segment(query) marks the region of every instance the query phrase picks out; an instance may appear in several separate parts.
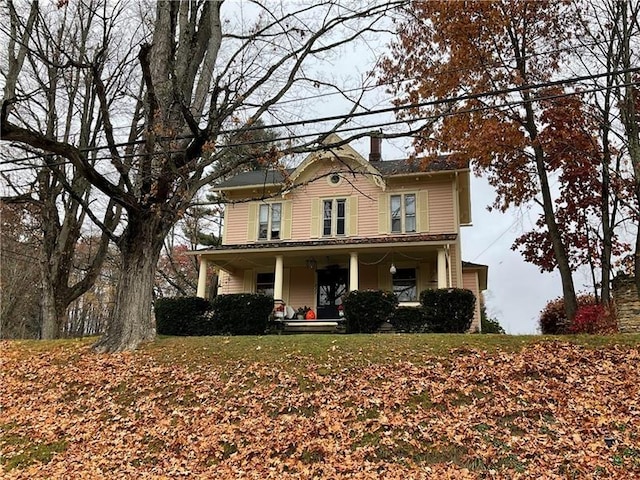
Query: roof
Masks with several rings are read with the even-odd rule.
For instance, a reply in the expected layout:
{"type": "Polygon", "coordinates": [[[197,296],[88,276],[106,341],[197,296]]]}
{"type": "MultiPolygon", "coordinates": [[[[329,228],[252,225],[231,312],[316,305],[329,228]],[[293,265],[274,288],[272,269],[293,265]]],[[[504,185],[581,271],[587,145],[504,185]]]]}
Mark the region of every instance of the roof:
{"type": "MultiPolygon", "coordinates": [[[[416,173],[430,173],[446,171],[454,171],[460,169],[460,165],[456,162],[451,161],[445,156],[440,156],[428,162],[424,162],[419,160],[410,160],[406,159],[371,162],[370,165],[379,171],[383,177],[389,177],[398,176],[416,173]]],[[[223,189],[236,187],[276,185],[284,183],[285,177],[282,170],[259,170],[239,173],[229,179],[216,184],[216,189],[223,189]]],[[[287,175],[293,174],[297,169],[284,169],[287,175]]]]}
{"type": "MultiPolygon", "coordinates": [[[[219,188],[224,188],[255,185],[279,184],[283,182],[285,178],[281,170],[258,170],[254,171],[241,172],[227,180],[221,182],[216,185],[219,188]]],[[[286,175],[290,175],[295,169],[285,169],[286,175]]]]}
{"type": "Polygon", "coordinates": [[[192,254],[212,253],[219,251],[230,251],[272,249],[272,248],[285,249],[292,249],[305,247],[364,245],[398,243],[453,241],[457,239],[457,234],[418,234],[416,235],[388,235],[381,237],[370,237],[372,238],[358,237],[331,238],[314,240],[296,241],[285,240],[277,241],[270,241],[242,244],[223,245],[203,250],[199,250],[188,252],[192,254]]]}
{"type": "Polygon", "coordinates": [[[478,271],[479,290],[482,291],[487,289],[488,281],[488,266],[486,265],[473,263],[471,262],[462,261],[462,267],[463,271],[466,270],[474,270],[478,271]]]}

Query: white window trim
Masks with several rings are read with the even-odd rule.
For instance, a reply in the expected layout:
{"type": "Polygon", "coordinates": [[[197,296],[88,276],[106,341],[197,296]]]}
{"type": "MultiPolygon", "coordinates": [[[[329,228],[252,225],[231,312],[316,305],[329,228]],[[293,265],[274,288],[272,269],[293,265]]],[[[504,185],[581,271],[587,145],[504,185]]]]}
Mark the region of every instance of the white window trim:
{"type": "Polygon", "coordinates": [[[257,241],[263,241],[282,240],[283,232],[283,203],[279,202],[272,202],[268,203],[262,203],[258,206],[257,217],[257,241]],[[273,205],[280,205],[280,221],[279,238],[275,239],[271,238],[272,231],[273,211],[273,205]],[[267,234],[266,238],[260,238],[260,231],[261,221],[260,214],[263,206],[266,206],[268,209],[267,222],[267,234]]]}
{"type": "Polygon", "coordinates": [[[344,237],[348,235],[349,211],[348,213],[349,203],[348,198],[343,196],[336,196],[338,197],[322,198],[320,200],[320,233],[322,238],[340,237],[344,237]],[[324,206],[327,201],[332,201],[331,216],[331,234],[325,234],[324,225],[325,218],[324,217],[324,206]],[[338,218],[337,214],[338,210],[338,201],[344,201],[344,215],[343,219],[344,223],[344,233],[338,234],[337,231],[338,218]]]}
{"type": "Polygon", "coordinates": [[[393,193],[389,194],[389,232],[393,234],[404,234],[406,233],[413,234],[418,232],[418,192],[404,192],[402,193],[393,193]],[[413,216],[414,220],[414,231],[406,231],[406,202],[405,197],[413,194],[414,200],[414,212],[413,216]],[[400,197],[400,217],[401,227],[400,231],[393,231],[393,203],[392,199],[397,196],[400,197]]]}

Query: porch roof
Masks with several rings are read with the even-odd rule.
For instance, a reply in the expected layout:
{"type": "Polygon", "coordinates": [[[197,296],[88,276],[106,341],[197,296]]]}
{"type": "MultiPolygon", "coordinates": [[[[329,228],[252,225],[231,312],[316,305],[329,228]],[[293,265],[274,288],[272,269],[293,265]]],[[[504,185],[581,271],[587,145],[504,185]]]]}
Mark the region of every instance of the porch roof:
{"type": "Polygon", "coordinates": [[[449,243],[457,240],[457,234],[452,233],[450,234],[429,234],[407,235],[390,235],[379,237],[358,237],[330,238],[314,240],[296,241],[285,240],[277,241],[267,241],[244,244],[238,244],[222,245],[211,249],[195,250],[186,253],[192,255],[213,254],[228,251],[236,252],[246,250],[246,251],[263,250],[289,250],[304,249],[318,247],[341,247],[357,245],[420,244],[427,242],[449,243]]]}
{"type": "Polygon", "coordinates": [[[487,265],[472,263],[473,262],[462,261],[462,267],[463,271],[477,271],[478,273],[479,287],[480,291],[486,290],[488,283],[488,267],[487,265]]]}
{"type": "Polygon", "coordinates": [[[416,254],[427,251],[435,252],[439,246],[455,242],[458,234],[445,234],[390,235],[370,238],[358,237],[351,237],[296,241],[269,241],[244,244],[225,245],[210,249],[197,250],[186,252],[190,255],[200,255],[210,261],[223,270],[231,271],[244,268],[250,268],[252,264],[259,265],[265,263],[271,265],[275,255],[283,255],[289,264],[304,264],[306,258],[313,256],[345,255],[356,252],[362,255],[369,254],[385,254],[399,251],[416,254]]]}

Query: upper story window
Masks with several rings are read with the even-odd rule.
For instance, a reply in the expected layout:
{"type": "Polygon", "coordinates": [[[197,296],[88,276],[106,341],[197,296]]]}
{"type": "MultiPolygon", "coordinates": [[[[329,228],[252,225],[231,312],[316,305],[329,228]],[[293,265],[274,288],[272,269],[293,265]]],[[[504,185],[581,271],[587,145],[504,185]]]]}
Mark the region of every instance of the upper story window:
{"type": "Polygon", "coordinates": [[[270,204],[264,204],[260,205],[259,214],[259,219],[258,240],[277,240],[281,238],[281,227],[282,205],[281,203],[272,203],[270,204]]]}
{"type": "Polygon", "coordinates": [[[346,213],[346,199],[328,199],[323,201],[323,236],[336,236],[345,235],[346,213]]]}
{"type": "Polygon", "coordinates": [[[412,233],[416,232],[416,194],[403,194],[401,195],[391,195],[390,198],[391,220],[391,232],[396,233],[412,233]]]}
{"type": "Polygon", "coordinates": [[[418,300],[417,289],[416,268],[399,268],[393,276],[393,291],[396,295],[399,302],[414,302],[418,300]]]}

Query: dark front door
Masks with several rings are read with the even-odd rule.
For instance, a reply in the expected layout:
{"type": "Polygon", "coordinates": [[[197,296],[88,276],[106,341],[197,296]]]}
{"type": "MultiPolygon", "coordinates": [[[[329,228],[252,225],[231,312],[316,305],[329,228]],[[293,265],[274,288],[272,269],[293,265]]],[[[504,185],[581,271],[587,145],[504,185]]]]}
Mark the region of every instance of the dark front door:
{"type": "Polygon", "coordinates": [[[339,318],[338,307],[342,302],[342,296],[347,293],[348,275],[348,270],[339,268],[331,268],[323,270],[317,270],[318,280],[317,305],[317,319],[335,319],[339,318]]]}

